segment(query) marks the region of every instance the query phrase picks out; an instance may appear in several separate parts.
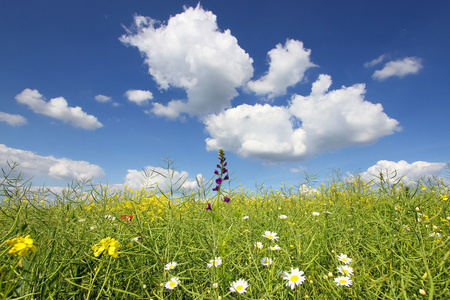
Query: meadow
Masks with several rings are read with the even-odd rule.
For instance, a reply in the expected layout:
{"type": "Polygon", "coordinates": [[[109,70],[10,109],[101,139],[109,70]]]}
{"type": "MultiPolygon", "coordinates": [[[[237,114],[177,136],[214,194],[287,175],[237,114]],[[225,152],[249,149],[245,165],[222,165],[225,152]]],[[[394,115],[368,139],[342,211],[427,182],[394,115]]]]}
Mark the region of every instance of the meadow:
{"type": "Polygon", "coordinates": [[[276,189],[259,185],[254,192],[241,187],[231,188],[225,155],[220,151],[218,164],[213,178],[195,191],[147,189],[114,189],[85,182],[74,182],[62,193],[53,195],[44,188],[37,190],[11,170],[4,170],[1,181],[0,242],[0,299],[450,299],[449,235],[450,231],[449,188],[440,177],[405,185],[380,174],[379,183],[365,182],[357,176],[349,178],[337,177],[309,189],[306,182],[300,182],[298,186],[282,186],[276,189]]]}

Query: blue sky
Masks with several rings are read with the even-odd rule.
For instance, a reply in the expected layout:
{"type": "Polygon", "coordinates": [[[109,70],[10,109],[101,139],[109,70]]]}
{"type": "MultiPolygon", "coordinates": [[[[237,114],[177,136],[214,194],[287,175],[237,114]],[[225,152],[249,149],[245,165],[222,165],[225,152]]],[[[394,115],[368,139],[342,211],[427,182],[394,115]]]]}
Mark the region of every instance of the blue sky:
{"type": "MultiPolygon", "coordinates": [[[[430,175],[447,176],[450,144],[448,114],[450,108],[448,83],[450,64],[449,47],[450,40],[449,1],[252,1],[114,1],[50,1],[1,1],[0,9],[0,164],[4,169],[7,161],[17,161],[26,177],[33,177],[34,185],[62,186],[74,179],[93,177],[94,182],[139,187],[141,170],[158,170],[165,157],[175,160],[176,175],[187,178],[186,187],[194,187],[196,177],[210,179],[213,174],[219,147],[225,150],[229,169],[236,178],[232,185],[240,184],[252,190],[257,183],[275,187],[298,184],[304,172],[317,175],[325,181],[336,168],[346,174],[360,171],[367,179],[379,169],[395,169],[408,180],[430,175]]],[[[150,185],[164,180],[154,177],[150,185]]]]}

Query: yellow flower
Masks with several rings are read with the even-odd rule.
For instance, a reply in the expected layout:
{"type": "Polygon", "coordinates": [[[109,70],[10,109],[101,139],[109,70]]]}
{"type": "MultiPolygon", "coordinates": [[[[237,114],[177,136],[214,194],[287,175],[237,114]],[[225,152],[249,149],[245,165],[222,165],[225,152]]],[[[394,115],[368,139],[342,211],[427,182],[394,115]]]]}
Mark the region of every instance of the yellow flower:
{"type": "Polygon", "coordinates": [[[97,244],[92,247],[92,249],[94,252],[94,256],[97,257],[101,255],[102,253],[107,251],[109,255],[113,256],[115,258],[119,257],[118,256],[119,251],[118,253],[117,251],[120,247],[120,243],[116,240],[113,238],[108,237],[104,239],[103,239],[97,244]]]}
{"type": "Polygon", "coordinates": [[[9,254],[16,254],[16,253],[20,256],[26,256],[28,255],[28,251],[36,252],[38,248],[34,245],[34,241],[30,238],[30,234],[25,237],[18,237],[11,240],[7,240],[7,244],[13,247],[9,250],[9,254]]]}

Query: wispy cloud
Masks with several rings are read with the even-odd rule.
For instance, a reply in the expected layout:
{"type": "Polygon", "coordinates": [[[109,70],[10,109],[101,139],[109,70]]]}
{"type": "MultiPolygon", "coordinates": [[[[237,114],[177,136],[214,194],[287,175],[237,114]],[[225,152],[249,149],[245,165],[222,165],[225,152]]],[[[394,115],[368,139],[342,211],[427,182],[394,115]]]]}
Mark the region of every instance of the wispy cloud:
{"type": "Polygon", "coordinates": [[[365,89],[365,84],[356,84],[350,87],[342,87],[337,90],[328,91],[331,85],[331,76],[321,74],[313,84],[310,96],[294,95],[288,106],[254,105],[245,104],[208,117],[205,122],[206,130],[211,137],[206,139],[207,150],[217,150],[221,148],[237,153],[244,157],[253,157],[269,163],[292,161],[301,161],[318,153],[335,150],[354,145],[365,145],[373,143],[383,136],[389,135],[400,129],[398,121],[387,116],[383,111],[382,105],[369,102],[364,99],[365,89]]]}
{"type": "Polygon", "coordinates": [[[416,57],[407,57],[400,60],[391,61],[385,64],[382,70],[376,70],[372,76],[373,78],[380,81],[394,76],[401,78],[405,77],[407,75],[413,74],[417,74],[423,67],[421,59],[416,57]]]}
{"type": "Polygon", "coordinates": [[[96,165],[83,161],[76,161],[65,158],[56,158],[52,156],[41,156],[32,152],[18,149],[10,148],[3,144],[0,144],[0,168],[7,168],[6,162],[15,163],[13,162],[19,163],[18,170],[23,173],[25,177],[42,176],[57,180],[69,181],[75,179],[87,179],[103,177],[105,174],[102,168],[96,165]]]}
{"type": "Polygon", "coordinates": [[[387,56],[386,54],[383,54],[378,57],[370,61],[364,63],[364,67],[366,67],[366,68],[374,66],[379,64],[384,60],[388,57],[387,56]]]}
{"type": "Polygon", "coordinates": [[[267,73],[258,80],[247,82],[248,89],[259,95],[268,95],[269,99],[276,96],[285,95],[287,91],[287,88],[293,86],[302,81],[306,70],[317,65],[311,63],[310,58],[311,50],[303,48],[303,42],[289,39],[286,42],[284,46],[279,44],[273,49],[268,52],[269,62],[269,69],[267,73]]]}
{"type": "Polygon", "coordinates": [[[20,115],[15,114],[11,114],[3,112],[0,112],[0,121],[2,122],[6,122],[8,125],[13,126],[18,126],[16,127],[22,126],[27,124],[28,122],[26,118],[20,115]]]}
{"type": "Polygon", "coordinates": [[[145,58],[145,62],[148,66],[148,71],[162,90],[172,87],[183,88],[187,94],[187,99],[169,101],[168,105],[161,103],[153,103],[153,114],[177,119],[181,114],[188,114],[192,116],[201,116],[211,113],[217,113],[231,106],[231,100],[238,95],[236,89],[244,85],[253,75],[252,59],[238,44],[237,40],[229,30],[219,31],[215,15],[199,6],[195,8],[189,7],[185,11],[170,18],[165,24],[147,17],[135,16],[134,28],[119,38],[124,44],[137,47],[145,58]]]}
{"type": "Polygon", "coordinates": [[[36,113],[42,114],[61,121],[68,123],[74,127],[77,127],[90,130],[94,130],[104,126],[97,120],[96,116],[89,115],[83,111],[81,107],[69,107],[67,101],[62,97],[54,98],[47,102],[45,101],[43,96],[37,90],[25,89],[14,98],[20,103],[26,105],[36,113]]]}
{"type": "Polygon", "coordinates": [[[133,102],[136,104],[141,106],[147,104],[149,99],[150,100],[153,99],[153,95],[150,91],[146,90],[130,90],[126,91],[125,95],[129,101],[133,102]]]}

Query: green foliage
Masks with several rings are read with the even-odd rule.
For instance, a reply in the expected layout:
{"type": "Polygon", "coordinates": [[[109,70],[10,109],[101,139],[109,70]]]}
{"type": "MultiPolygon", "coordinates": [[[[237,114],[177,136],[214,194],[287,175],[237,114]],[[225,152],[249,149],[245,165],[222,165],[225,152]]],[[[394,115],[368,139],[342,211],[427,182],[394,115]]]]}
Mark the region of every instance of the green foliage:
{"type": "Polygon", "coordinates": [[[260,187],[254,192],[238,189],[223,191],[231,200],[206,211],[206,203],[215,201],[200,190],[190,194],[183,190],[182,196],[151,190],[114,190],[85,183],[75,183],[57,196],[33,189],[19,177],[12,178],[10,172],[4,172],[1,190],[0,234],[0,299],[216,299],[220,298],[270,299],[450,299],[449,235],[450,231],[449,188],[440,180],[421,182],[414,186],[406,186],[399,182],[381,182],[378,186],[370,185],[356,178],[349,180],[340,179],[314,189],[302,185],[276,190],[260,187]],[[9,253],[11,247],[6,241],[30,235],[39,250],[26,256],[9,253]],[[344,264],[337,257],[347,253],[354,271],[350,287],[337,286],[334,279],[340,275],[336,268],[344,264]],[[96,258],[92,247],[109,236],[120,242],[117,259],[108,254],[108,249],[96,258]],[[306,281],[292,290],[277,272],[298,268],[305,272],[306,281]],[[250,284],[245,294],[230,292],[230,284],[242,278],[250,284]],[[173,277],[179,278],[179,284],[172,291],[164,286],[173,277]],[[221,266],[208,268],[207,264],[216,257],[223,259],[221,266]],[[263,236],[266,230],[277,233],[279,240],[270,240],[263,236]],[[273,262],[268,267],[261,264],[262,257],[270,257],[273,262]],[[175,269],[166,270],[165,265],[177,261],[175,269]],[[264,244],[262,249],[255,247],[256,241],[264,244]],[[281,250],[270,251],[277,244],[281,250]]]}

